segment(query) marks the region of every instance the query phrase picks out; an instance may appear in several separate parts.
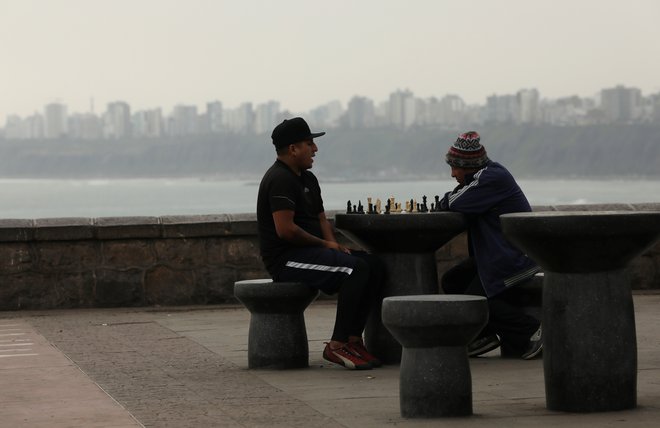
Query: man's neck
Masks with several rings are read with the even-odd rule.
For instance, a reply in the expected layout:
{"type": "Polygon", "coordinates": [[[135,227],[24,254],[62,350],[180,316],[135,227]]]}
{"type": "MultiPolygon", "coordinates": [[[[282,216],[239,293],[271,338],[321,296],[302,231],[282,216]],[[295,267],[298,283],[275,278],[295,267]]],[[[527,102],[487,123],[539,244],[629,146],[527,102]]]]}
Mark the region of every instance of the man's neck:
{"type": "Polygon", "coordinates": [[[287,156],[278,156],[277,159],[286,165],[293,172],[297,175],[300,176],[302,172],[302,171],[295,163],[291,157],[287,156]]]}

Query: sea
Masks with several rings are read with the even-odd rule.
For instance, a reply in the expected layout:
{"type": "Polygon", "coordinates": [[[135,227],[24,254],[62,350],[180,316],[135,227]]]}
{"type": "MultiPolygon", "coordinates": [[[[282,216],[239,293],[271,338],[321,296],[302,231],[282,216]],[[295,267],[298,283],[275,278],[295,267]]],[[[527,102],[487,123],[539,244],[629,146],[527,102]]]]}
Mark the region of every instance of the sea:
{"type": "MultiPolygon", "coordinates": [[[[195,178],[164,179],[0,179],[0,219],[29,219],[63,217],[91,217],[189,215],[251,213],[255,211],[258,186],[258,180],[245,180],[231,181],[195,178]]],[[[660,202],[660,179],[628,179],[517,179],[532,205],[660,202]]],[[[353,182],[331,181],[321,182],[323,198],[326,210],[345,210],[348,202],[355,205],[359,202],[366,206],[368,196],[374,202],[379,199],[385,203],[386,199],[392,197],[401,202],[412,199],[420,203],[425,195],[429,206],[436,195],[441,195],[457,186],[453,179],[442,180],[353,182]]]]}

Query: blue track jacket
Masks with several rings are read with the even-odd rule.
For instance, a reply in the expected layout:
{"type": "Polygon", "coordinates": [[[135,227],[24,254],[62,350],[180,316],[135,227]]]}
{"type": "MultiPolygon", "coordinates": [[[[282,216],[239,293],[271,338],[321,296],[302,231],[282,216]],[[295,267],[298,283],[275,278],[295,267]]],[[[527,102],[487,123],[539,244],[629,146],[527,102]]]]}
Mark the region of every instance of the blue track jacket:
{"type": "Polygon", "coordinates": [[[475,260],[481,281],[488,297],[495,296],[511,286],[531,278],[540,268],[529,258],[505,239],[501,227],[499,216],[506,213],[523,212],[530,212],[531,208],[527,199],[509,171],[498,163],[490,161],[487,165],[473,174],[466,174],[465,184],[445,194],[440,203],[440,209],[464,213],[468,223],[468,244],[470,256],[475,260]]]}

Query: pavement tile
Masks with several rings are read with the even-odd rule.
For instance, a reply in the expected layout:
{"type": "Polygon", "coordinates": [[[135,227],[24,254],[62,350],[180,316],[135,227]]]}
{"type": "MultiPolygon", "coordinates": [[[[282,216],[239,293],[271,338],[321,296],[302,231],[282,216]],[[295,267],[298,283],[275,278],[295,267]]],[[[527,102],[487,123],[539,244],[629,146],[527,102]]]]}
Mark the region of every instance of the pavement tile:
{"type": "Polygon", "coordinates": [[[0,427],[58,427],[62,426],[97,427],[136,427],[141,426],[130,414],[88,377],[72,362],[42,336],[35,331],[29,323],[14,319],[10,320],[0,319],[0,351],[14,350],[11,352],[0,352],[0,377],[2,384],[0,391],[0,427]]]}

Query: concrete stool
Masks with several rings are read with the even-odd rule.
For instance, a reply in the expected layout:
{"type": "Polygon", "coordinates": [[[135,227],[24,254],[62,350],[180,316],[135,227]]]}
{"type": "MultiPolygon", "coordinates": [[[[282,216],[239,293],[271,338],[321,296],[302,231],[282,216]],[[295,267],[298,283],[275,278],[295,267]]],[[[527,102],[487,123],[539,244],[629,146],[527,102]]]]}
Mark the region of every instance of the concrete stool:
{"type": "Polygon", "coordinates": [[[481,296],[461,295],[419,295],[386,297],[383,301],[382,310],[383,323],[403,347],[400,370],[400,404],[401,416],[409,418],[423,418],[445,416],[463,416],[472,414],[472,388],[467,346],[478,334],[485,325],[488,318],[488,308],[486,298],[481,296]]]}
{"type": "Polygon", "coordinates": [[[303,368],[309,366],[309,356],[306,330],[303,312],[307,306],[318,296],[319,292],[302,283],[288,282],[274,282],[269,279],[235,281],[234,290],[235,297],[244,304],[251,314],[248,341],[248,367],[252,369],[264,368],[277,369],[303,368]]]}

